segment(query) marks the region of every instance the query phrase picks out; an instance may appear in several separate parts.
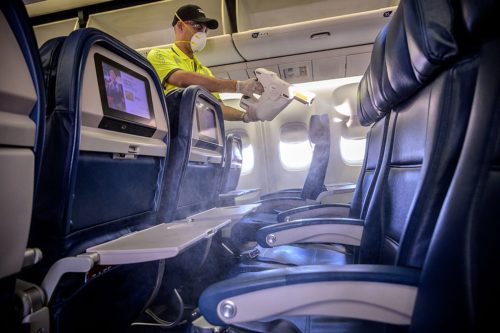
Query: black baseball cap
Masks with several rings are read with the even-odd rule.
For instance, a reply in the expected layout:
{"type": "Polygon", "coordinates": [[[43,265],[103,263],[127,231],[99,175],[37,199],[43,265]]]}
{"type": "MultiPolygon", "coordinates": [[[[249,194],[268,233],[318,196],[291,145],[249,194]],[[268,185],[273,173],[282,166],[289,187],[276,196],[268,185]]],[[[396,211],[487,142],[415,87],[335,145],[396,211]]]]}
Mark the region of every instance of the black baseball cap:
{"type": "Polygon", "coordinates": [[[204,24],[210,29],[218,29],[218,21],[214,19],[207,18],[203,10],[198,5],[189,4],[179,8],[174,16],[173,23],[172,21],[172,26],[175,26],[179,20],[178,17],[183,21],[191,21],[204,24]]]}

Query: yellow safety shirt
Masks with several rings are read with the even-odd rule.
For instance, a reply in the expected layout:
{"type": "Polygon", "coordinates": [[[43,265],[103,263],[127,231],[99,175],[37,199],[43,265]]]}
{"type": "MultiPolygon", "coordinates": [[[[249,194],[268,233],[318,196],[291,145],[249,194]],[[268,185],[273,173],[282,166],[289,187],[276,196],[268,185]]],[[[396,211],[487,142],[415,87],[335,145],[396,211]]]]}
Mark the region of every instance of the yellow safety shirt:
{"type": "MultiPolygon", "coordinates": [[[[214,77],[210,69],[201,64],[195,55],[192,59],[191,59],[174,44],[168,49],[153,49],[148,52],[147,59],[154,67],[162,83],[165,94],[178,87],[168,83],[168,79],[175,71],[182,70],[189,72],[199,73],[209,77],[214,77]]],[[[216,98],[220,100],[220,97],[218,93],[212,93],[216,98]]]]}

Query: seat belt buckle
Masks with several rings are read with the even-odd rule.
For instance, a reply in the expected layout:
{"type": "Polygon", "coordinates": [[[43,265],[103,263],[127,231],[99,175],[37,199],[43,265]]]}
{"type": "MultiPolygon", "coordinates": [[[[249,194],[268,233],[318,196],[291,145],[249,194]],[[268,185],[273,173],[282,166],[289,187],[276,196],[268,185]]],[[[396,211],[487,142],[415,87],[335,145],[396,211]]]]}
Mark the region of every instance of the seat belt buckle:
{"type": "Polygon", "coordinates": [[[249,259],[253,259],[257,257],[260,253],[260,250],[258,248],[254,248],[254,249],[247,251],[243,253],[242,252],[242,256],[245,256],[249,258],[249,259]]]}

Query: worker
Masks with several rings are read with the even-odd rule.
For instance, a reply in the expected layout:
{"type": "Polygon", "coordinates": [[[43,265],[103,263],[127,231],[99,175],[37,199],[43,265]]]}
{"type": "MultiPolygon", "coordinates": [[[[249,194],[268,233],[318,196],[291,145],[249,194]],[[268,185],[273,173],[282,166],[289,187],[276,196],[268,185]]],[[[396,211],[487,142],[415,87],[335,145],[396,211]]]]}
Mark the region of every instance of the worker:
{"type": "MultiPolygon", "coordinates": [[[[215,78],[210,69],[201,64],[195,54],[205,47],[208,29],[217,29],[218,25],[217,20],[206,17],[204,11],[197,5],[189,4],[181,7],[176,11],[172,23],[175,33],[175,42],[170,49],[153,49],[148,53],[147,58],[156,70],[164,88],[165,94],[178,87],[184,88],[193,85],[199,85],[212,92],[215,97],[220,100],[219,92],[235,92],[250,96],[263,93],[263,86],[255,79],[249,79],[240,81],[215,78]]],[[[254,112],[244,112],[226,105],[221,102],[224,120],[240,120],[247,122],[259,120],[254,112]]]]}

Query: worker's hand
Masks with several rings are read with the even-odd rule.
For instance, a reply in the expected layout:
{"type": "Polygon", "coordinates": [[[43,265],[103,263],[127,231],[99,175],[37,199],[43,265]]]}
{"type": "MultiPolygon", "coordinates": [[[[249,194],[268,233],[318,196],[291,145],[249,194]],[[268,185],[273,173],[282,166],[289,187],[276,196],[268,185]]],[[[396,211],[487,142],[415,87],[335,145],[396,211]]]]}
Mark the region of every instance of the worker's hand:
{"type": "Polygon", "coordinates": [[[246,114],[244,115],[243,120],[245,123],[254,122],[261,120],[262,119],[259,119],[257,115],[256,110],[252,105],[246,110],[246,114]]]}
{"type": "Polygon", "coordinates": [[[264,89],[261,83],[255,78],[251,79],[249,79],[241,81],[237,81],[236,88],[236,92],[248,96],[253,96],[254,93],[261,95],[264,91],[264,89]]]}

